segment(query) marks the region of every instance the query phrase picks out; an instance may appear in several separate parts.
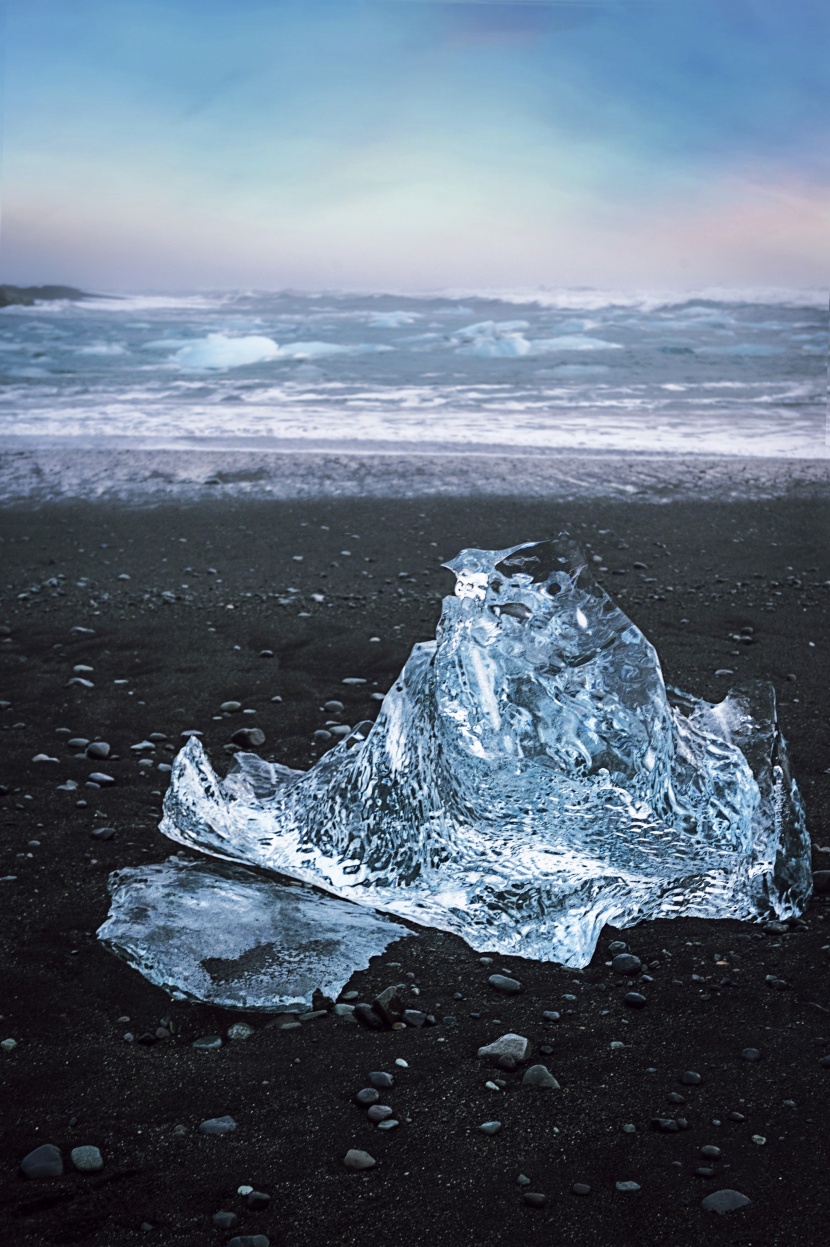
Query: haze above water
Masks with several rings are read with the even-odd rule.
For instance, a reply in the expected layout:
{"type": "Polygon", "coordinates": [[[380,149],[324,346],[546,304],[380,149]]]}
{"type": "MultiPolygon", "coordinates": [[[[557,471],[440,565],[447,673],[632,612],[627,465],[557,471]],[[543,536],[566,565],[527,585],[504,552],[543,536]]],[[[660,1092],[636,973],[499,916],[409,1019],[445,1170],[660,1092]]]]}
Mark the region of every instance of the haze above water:
{"type": "Polygon", "coordinates": [[[182,447],[426,449],[623,450],[816,458],[826,455],[825,405],[828,321],[824,291],[718,291],[626,294],[589,290],[494,292],[459,291],[421,296],[242,292],[172,296],[127,296],[0,311],[0,430],[5,445],[106,444],[182,447]]]}

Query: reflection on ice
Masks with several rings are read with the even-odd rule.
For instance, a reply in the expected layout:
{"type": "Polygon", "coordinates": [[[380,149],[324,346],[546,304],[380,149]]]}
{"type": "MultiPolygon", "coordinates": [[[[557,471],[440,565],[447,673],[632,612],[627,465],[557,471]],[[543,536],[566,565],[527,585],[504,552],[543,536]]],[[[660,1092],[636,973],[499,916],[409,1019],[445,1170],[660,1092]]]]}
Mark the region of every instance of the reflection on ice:
{"type": "MultiPolygon", "coordinates": [[[[643,919],[681,915],[754,919],[796,916],[809,896],[808,842],[800,799],[789,772],[770,685],[757,683],[736,688],[716,707],[665,687],[657,654],[650,643],[594,581],[577,547],[566,537],[500,551],[464,550],[449,566],[457,576],[456,594],[445,599],[436,640],[416,645],[374,723],[362,724],[305,773],[239,753],[224,781],[217,778],[197,737],[192,737],[175,762],[161,829],[169,838],[211,855],[289,875],[364,906],[457,933],[475,948],[582,966],[589,961],[603,923],[628,926],[643,919]]],[[[216,916],[204,910],[205,930],[217,931],[216,916]]]]}

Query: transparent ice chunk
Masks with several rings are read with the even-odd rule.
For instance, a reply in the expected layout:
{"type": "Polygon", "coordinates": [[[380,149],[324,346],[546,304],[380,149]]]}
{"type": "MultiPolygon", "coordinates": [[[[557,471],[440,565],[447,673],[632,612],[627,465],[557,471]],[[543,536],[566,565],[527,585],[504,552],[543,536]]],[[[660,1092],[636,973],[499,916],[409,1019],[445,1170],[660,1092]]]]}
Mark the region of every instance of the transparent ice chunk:
{"type": "Polygon", "coordinates": [[[417,644],[374,722],[360,725],[305,773],[238,753],[225,780],[217,778],[197,737],[192,737],[175,761],[160,829],[171,839],[216,856],[290,875],[348,900],[461,935],[473,948],[580,966],[589,961],[604,923],[627,927],[645,919],[680,915],[754,920],[797,916],[810,894],[808,841],[801,802],[776,724],[773,690],[761,682],[734,688],[718,706],[666,688],[654,647],[594,580],[578,547],[564,534],[553,542],[531,543],[500,551],[464,550],[447,566],[457,575],[456,595],[445,598],[435,641],[417,644]]]}
{"type": "Polygon", "coordinates": [[[312,1009],[315,990],[335,999],[355,971],[366,968],[371,957],[383,953],[391,942],[416,934],[404,926],[367,909],[305,888],[272,881],[248,869],[214,863],[184,861],[174,857],[163,863],[115,872],[109,881],[113,897],[110,913],[97,935],[110,949],[172,995],[230,1008],[302,1014],[312,1009]]]}

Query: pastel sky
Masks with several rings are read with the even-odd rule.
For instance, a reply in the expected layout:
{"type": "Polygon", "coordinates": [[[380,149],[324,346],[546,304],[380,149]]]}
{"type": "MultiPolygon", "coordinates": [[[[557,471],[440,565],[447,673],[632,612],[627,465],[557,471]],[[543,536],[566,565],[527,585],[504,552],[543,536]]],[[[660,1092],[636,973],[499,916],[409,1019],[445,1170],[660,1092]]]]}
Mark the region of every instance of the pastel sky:
{"type": "Polygon", "coordinates": [[[7,0],[0,280],[27,283],[53,281],[112,291],[223,287],[413,289],[548,286],[822,286],[830,282],[830,5],[821,0],[7,0]]]}

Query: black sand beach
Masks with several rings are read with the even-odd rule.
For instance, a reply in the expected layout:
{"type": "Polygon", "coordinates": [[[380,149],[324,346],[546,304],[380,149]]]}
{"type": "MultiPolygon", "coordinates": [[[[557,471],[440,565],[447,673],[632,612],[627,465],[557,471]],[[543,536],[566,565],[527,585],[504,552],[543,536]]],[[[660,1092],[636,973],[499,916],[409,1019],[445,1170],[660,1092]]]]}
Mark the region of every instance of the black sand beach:
{"type": "Polygon", "coordinates": [[[145,507],[108,489],[100,460],[101,501],[53,501],[28,484],[0,514],[2,540],[0,801],[3,974],[0,1034],[4,1105],[0,1127],[2,1243],[116,1247],[136,1243],[196,1247],[264,1233],[278,1247],[367,1243],[611,1247],[636,1241],[649,1247],[788,1247],[825,1241],[830,1199],[826,1176],[830,1038],[829,896],[816,895],[801,923],[782,928],[686,919],[606,931],[586,972],[499,956],[489,968],[460,940],[432,930],[392,947],[348,984],[365,1002],[411,972],[421,994],[410,999],[439,1018],[434,1028],[373,1031],[330,1014],[283,1032],[264,1018],[173,1002],[105,950],[94,938],[108,908],[107,877],[114,868],[163,860],[174,848],[156,831],[169,762],[187,730],[197,728],[220,771],[232,732],[256,723],[267,736],[261,754],[299,768],[311,764],[326,699],[342,700],[346,724],[372,717],[414,642],[431,636],[452,577],[439,564],[465,546],[498,547],[569,530],[597,557],[598,578],[657,646],[667,681],[715,701],[738,679],[772,680],[814,843],[814,870],[830,869],[830,521],[821,468],[756,498],[722,466],[720,502],[707,489],[661,490],[658,467],[649,488],[619,499],[534,490],[533,498],[485,493],[439,497],[303,497],[300,478],[283,483],[293,500],[176,494],[145,507]],[[521,1087],[521,1072],[492,1071],[476,1059],[477,1048],[509,1031],[529,1038],[528,1062],[547,1063],[562,1086],[557,1092],[521,1087]],[[389,1098],[401,1125],[382,1133],[352,1100],[377,1069],[395,1074],[389,1098]],[[609,969],[608,942],[622,938],[644,963],[646,1007],[636,1011],[621,1004],[630,983],[609,969]],[[63,1151],[64,1176],[27,1182],[17,1172],[23,1156],[45,1142],[63,1151]],[[723,1216],[702,1209],[702,1199],[720,1189],[737,1189],[752,1203],[723,1216]],[[105,1167],[93,1175],[73,1172],[68,1152],[87,1143],[101,1148],[105,1167]],[[207,1051],[191,1044],[248,1021],[256,1033],[207,1051]],[[106,761],[91,761],[57,730],[112,746],[106,761]],[[521,980],[521,994],[503,998],[486,983],[495,969],[521,980]],[[153,767],[141,767],[130,745],[162,732],[153,767]],[[198,1124],[228,1113],[238,1125],[227,1137],[204,1137],[198,1124]],[[357,1174],[342,1164],[350,1147],[371,1152],[377,1167],[357,1174]],[[651,1128],[651,1119],[681,1117],[689,1126],[667,1134],[651,1128]],[[249,1209],[241,1184],[271,1196],[266,1209],[249,1209]],[[221,1209],[239,1214],[232,1231],[211,1223],[221,1209]],[[83,786],[100,769],[115,778],[112,787],[83,786]],[[219,714],[228,699],[257,713],[219,714]],[[477,1127],[493,1118],[504,1127],[490,1138],[477,1127]],[[498,1093],[484,1087],[496,1072],[507,1085],[498,1093]],[[92,837],[99,826],[116,829],[111,840],[92,837]],[[699,1086],[680,1082],[685,1070],[700,1074],[699,1086]],[[539,1207],[524,1202],[527,1191],[547,1197],[539,1207]]]}

